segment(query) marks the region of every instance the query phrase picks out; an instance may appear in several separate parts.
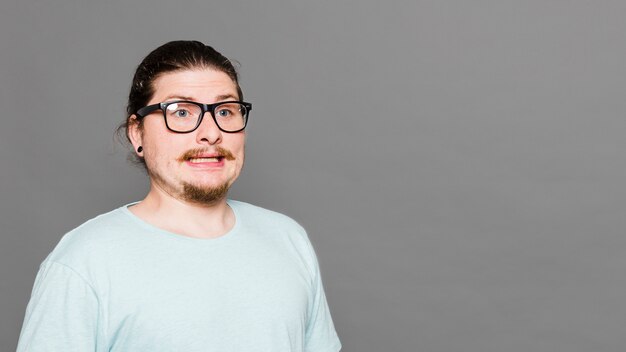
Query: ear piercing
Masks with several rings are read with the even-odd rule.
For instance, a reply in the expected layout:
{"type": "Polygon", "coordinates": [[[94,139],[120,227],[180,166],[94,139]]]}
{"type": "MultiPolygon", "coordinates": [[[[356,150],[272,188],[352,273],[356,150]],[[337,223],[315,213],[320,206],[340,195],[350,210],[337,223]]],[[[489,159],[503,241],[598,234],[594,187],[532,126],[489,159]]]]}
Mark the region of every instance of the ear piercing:
{"type": "Polygon", "coordinates": [[[143,151],[143,148],[144,147],[140,146],[137,148],[137,152],[140,153],[143,151]]]}

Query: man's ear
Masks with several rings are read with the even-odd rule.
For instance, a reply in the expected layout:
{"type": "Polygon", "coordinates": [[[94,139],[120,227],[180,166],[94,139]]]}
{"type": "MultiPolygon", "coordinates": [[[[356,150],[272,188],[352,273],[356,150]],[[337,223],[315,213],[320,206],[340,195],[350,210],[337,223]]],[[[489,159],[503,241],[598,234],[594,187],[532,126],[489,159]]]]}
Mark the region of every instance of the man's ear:
{"type": "Polygon", "coordinates": [[[142,147],[143,143],[143,135],[141,123],[137,118],[137,116],[132,114],[128,121],[128,126],[127,131],[128,137],[132,144],[135,151],[139,156],[143,156],[143,152],[140,147],[142,147]]]}

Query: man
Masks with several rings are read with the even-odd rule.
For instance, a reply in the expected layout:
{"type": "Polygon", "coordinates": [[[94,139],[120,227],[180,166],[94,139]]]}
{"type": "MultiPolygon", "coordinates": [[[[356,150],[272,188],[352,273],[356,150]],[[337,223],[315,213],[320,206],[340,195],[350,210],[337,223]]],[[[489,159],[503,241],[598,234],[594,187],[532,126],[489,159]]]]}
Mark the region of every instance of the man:
{"type": "Polygon", "coordinates": [[[288,217],[245,203],[226,199],[227,191],[239,175],[244,161],[245,129],[252,105],[244,102],[236,71],[230,61],[212,48],[199,42],[178,41],[165,44],[148,55],[137,68],[129,97],[126,122],[122,126],[140,162],[144,164],[150,179],[150,190],[144,200],[96,217],[68,233],[41,265],[27,310],[17,351],[221,351],[338,351],[341,347],[330,316],[315,255],[304,230],[288,217]]]}

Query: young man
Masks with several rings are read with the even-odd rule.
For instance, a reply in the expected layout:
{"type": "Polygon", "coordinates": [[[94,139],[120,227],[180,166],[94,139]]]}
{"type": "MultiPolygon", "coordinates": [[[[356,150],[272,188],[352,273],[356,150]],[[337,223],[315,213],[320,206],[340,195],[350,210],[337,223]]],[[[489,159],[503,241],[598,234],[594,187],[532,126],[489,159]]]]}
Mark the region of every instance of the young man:
{"type": "Polygon", "coordinates": [[[248,204],[226,199],[227,191],[239,175],[244,161],[245,129],[252,105],[244,102],[236,71],[228,59],[210,47],[198,42],[178,41],[165,44],[149,54],[137,68],[129,97],[127,120],[123,126],[139,161],[144,164],[150,179],[150,190],[145,199],[94,218],[67,234],[42,264],[36,280],[19,341],[18,351],[221,351],[338,351],[341,347],[328,310],[315,254],[304,230],[288,217],[248,204]]]}

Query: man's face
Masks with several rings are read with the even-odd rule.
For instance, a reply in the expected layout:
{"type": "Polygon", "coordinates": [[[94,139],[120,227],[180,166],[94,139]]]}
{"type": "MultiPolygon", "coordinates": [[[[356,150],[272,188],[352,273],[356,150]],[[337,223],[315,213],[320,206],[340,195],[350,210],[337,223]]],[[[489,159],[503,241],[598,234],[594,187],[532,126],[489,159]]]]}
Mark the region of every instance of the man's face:
{"type": "MultiPolygon", "coordinates": [[[[198,203],[211,204],[225,197],[227,191],[240,174],[244,160],[245,132],[227,133],[220,131],[209,112],[205,113],[201,124],[195,131],[183,134],[171,132],[166,127],[162,112],[158,110],[144,118],[142,131],[134,123],[130,128],[130,136],[136,151],[140,145],[144,150],[139,154],[144,157],[152,185],[175,198],[198,203]]],[[[147,105],[176,100],[188,100],[207,104],[230,100],[239,100],[236,85],[229,76],[221,71],[200,68],[162,74],[154,82],[154,95],[147,105]]]]}

